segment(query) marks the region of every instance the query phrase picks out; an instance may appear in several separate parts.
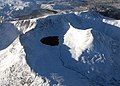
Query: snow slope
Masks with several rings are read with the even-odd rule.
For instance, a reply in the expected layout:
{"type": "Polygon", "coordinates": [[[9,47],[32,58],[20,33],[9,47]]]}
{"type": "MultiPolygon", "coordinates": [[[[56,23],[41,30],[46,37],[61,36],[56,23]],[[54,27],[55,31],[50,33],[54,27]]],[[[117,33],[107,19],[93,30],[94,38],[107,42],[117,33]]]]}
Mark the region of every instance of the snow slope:
{"type": "Polygon", "coordinates": [[[73,13],[67,14],[51,15],[47,17],[43,18],[31,19],[21,20],[17,20],[9,23],[1,24],[1,27],[4,26],[4,29],[1,28],[0,34],[2,42],[0,46],[0,65],[1,69],[0,76],[2,76],[0,80],[0,85],[6,85],[10,84],[10,86],[25,86],[23,85],[30,86],[86,86],[119,86],[120,68],[119,61],[120,63],[120,41],[119,43],[120,37],[120,33],[119,20],[112,20],[112,21],[108,18],[104,17],[99,14],[95,12],[91,12],[82,12],[77,15],[73,13]],[[59,36],[59,46],[52,46],[43,44],[40,40],[43,38],[51,36],[59,36]],[[25,71],[27,71],[28,75],[20,75],[25,71]],[[31,76],[32,80],[27,78],[31,76]],[[14,73],[11,70],[11,68],[13,68],[14,73]],[[13,80],[12,82],[12,78],[15,78],[15,81],[13,80]],[[34,74],[33,71],[39,75],[34,74]],[[17,80],[16,78],[15,74],[17,74],[17,80]],[[4,40],[7,41],[8,42],[4,42],[4,40]],[[11,80],[9,83],[8,80],[11,80]],[[8,73],[4,73],[5,71],[8,73]],[[1,33],[4,32],[4,34],[1,33]],[[22,79],[19,78],[22,77],[22,79]]]}
{"type": "Polygon", "coordinates": [[[92,12],[84,12],[79,15],[71,14],[67,14],[50,16],[44,19],[38,19],[36,27],[20,37],[21,42],[24,47],[26,54],[26,58],[27,62],[34,71],[41,75],[46,77],[51,80],[51,81],[50,85],[54,85],[57,84],[71,86],[90,86],[88,85],[97,86],[112,86],[112,84],[117,85],[119,85],[118,80],[119,82],[119,60],[119,54],[120,50],[119,45],[119,31],[120,31],[118,27],[104,23],[103,21],[105,18],[96,13],[92,12]],[[43,44],[39,41],[43,38],[49,36],[59,36],[59,45],[57,46],[51,46],[43,44]],[[63,78],[59,80],[53,79],[54,74],[58,76],[63,78]]]}
{"type": "Polygon", "coordinates": [[[0,28],[0,86],[23,86],[27,85],[27,86],[29,85],[34,86],[39,85],[48,86],[49,84],[49,80],[48,80],[43,77],[39,76],[32,71],[26,62],[25,55],[26,57],[26,54],[23,47],[20,42],[19,37],[20,33],[16,27],[10,23],[2,23],[0,28]]]}
{"type": "Polygon", "coordinates": [[[12,25],[13,23],[15,27],[16,26],[20,32],[24,34],[30,30],[34,28],[35,28],[36,24],[36,20],[38,19],[26,19],[26,20],[12,21],[11,20],[12,25]]]}
{"type": "Polygon", "coordinates": [[[2,50],[6,48],[18,37],[19,33],[18,29],[15,27],[13,27],[15,26],[9,23],[3,23],[1,24],[0,25],[0,50],[2,50]]]}
{"type": "Polygon", "coordinates": [[[75,8],[79,6],[80,5],[84,4],[85,3],[84,0],[1,0],[0,3],[0,17],[3,17],[5,21],[6,20],[13,19],[20,16],[31,15],[31,13],[36,13],[38,10],[40,13],[42,7],[42,9],[57,10],[61,11],[60,10],[62,11],[65,10],[70,10],[75,8]]]}
{"type": "Polygon", "coordinates": [[[83,30],[76,29],[70,25],[70,28],[64,36],[64,43],[62,43],[70,48],[69,52],[70,50],[71,53],[73,58],[78,61],[80,56],[81,56],[82,52],[89,48],[91,46],[93,45],[91,45],[93,41],[93,37],[91,33],[91,29],[83,30]]]}
{"type": "MultiPolygon", "coordinates": [[[[60,55],[59,48],[60,50],[59,46],[54,46],[52,47],[47,45],[47,46],[41,43],[40,40],[41,39],[44,37],[51,36],[55,36],[53,35],[59,36],[63,30],[60,28],[65,28],[61,23],[63,22],[59,22],[59,19],[58,22],[57,22],[53,20],[57,18],[53,16],[52,15],[53,21],[52,19],[48,17],[42,20],[38,20],[36,28],[28,32],[24,35],[21,35],[20,39],[22,44],[23,45],[27,56],[26,58],[28,63],[34,71],[35,71],[39,74],[50,79],[51,82],[50,83],[51,86],[56,85],[60,86],[65,85],[74,85],[76,83],[84,85],[88,84],[83,82],[85,81],[83,80],[77,76],[75,72],[68,69],[64,67],[60,59],[60,55]],[[54,22],[55,23],[59,26],[58,27],[54,26],[54,22]],[[78,83],[76,80],[76,79],[80,81],[78,83]],[[56,28],[52,28],[52,26],[54,27],[56,28]],[[31,58],[34,57],[34,59],[31,58]],[[41,52],[36,52],[39,51],[41,52]],[[40,66],[37,66],[38,65],[40,66]],[[73,76],[70,76],[71,75],[73,76]]],[[[81,75],[80,77],[82,77],[81,75]]]]}

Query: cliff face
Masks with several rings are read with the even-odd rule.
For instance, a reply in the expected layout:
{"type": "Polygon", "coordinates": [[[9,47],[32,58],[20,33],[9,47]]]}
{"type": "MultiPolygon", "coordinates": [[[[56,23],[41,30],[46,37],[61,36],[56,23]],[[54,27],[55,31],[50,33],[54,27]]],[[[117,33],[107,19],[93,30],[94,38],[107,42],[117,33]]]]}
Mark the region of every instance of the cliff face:
{"type": "Polygon", "coordinates": [[[34,28],[35,28],[36,24],[36,19],[28,19],[24,20],[13,21],[10,23],[14,24],[15,28],[16,26],[20,32],[24,34],[30,30],[34,28]]]}

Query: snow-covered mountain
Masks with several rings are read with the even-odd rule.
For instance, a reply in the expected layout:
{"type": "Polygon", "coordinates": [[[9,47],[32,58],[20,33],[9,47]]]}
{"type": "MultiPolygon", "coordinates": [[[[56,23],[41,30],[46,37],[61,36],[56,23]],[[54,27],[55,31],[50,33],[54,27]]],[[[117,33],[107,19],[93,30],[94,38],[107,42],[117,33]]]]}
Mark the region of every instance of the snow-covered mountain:
{"type": "Polygon", "coordinates": [[[11,21],[1,23],[0,36],[1,43],[0,44],[0,67],[1,65],[0,74],[0,85],[5,86],[9,85],[12,86],[119,86],[120,68],[119,61],[120,63],[120,45],[119,47],[120,33],[119,20],[110,19],[103,16],[95,12],[86,11],[88,12],[83,12],[76,14],[72,13],[68,14],[63,14],[53,15],[46,17],[41,18],[41,17],[30,19],[11,21]]]}
{"type": "Polygon", "coordinates": [[[34,13],[42,11],[41,10],[41,9],[45,9],[60,10],[66,10],[75,9],[73,8],[80,6],[78,5],[82,5],[80,4],[85,2],[82,0],[1,0],[0,3],[0,17],[4,18],[4,20],[14,19],[15,18],[20,16],[31,15],[31,13],[34,13]]]}
{"type": "MultiPolygon", "coordinates": [[[[65,11],[66,6],[71,7],[71,9],[75,7],[68,4],[68,0],[13,0],[0,0],[0,14],[1,18],[0,27],[0,86],[119,86],[120,84],[120,64],[119,66],[120,60],[120,19],[116,20],[108,17],[103,16],[99,13],[93,11],[73,12],[71,10],[67,13],[62,10],[60,10],[62,6],[65,11]],[[62,2],[62,4],[56,4],[56,2],[62,2]],[[67,3],[64,9],[63,5],[67,3]],[[58,10],[56,10],[56,7],[59,7],[58,10]]],[[[71,2],[74,0],[70,0],[69,2],[71,2]]],[[[80,1],[82,0],[75,0],[80,1]]]]}

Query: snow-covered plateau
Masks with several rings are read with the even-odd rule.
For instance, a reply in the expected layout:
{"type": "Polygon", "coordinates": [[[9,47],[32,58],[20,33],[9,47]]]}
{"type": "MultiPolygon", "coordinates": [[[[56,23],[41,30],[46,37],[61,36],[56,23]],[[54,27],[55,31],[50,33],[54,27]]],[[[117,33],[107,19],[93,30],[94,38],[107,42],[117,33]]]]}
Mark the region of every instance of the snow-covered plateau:
{"type": "MultiPolygon", "coordinates": [[[[96,12],[90,11],[83,11],[85,12],[71,13],[65,14],[61,13],[49,15],[41,17],[24,19],[25,18],[7,21],[0,22],[0,86],[120,86],[120,20],[116,20],[111,18],[105,17],[96,12]]],[[[11,3],[13,2],[8,2],[11,3]]]]}

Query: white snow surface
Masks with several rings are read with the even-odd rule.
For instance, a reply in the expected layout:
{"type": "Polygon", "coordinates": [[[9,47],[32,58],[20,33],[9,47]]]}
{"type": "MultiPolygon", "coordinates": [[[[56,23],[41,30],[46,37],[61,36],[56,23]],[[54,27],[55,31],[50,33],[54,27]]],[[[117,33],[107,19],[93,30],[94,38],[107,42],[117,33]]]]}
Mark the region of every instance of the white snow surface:
{"type": "Polygon", "coordinates": [[[11,21],[11,23],[15,24],[13,25],[17,27],[20,32],[24,34],[34,28],[35,28],[36,24],[36,20],[38,19],[29,19],[25,20],[21,20],[17,21],[11,21]]]}
{"type": "Polygon", "coordinates": [[[32,71],[31,70],[29,66],[27,65],[25,57],[26,55],[24,51],[23,47],[20,42],[19,37],[17,37],[14,41],[14,42],[9,45],[11,46],[9,46],[5,49],[0,51],[0,85],[3,86],[8,86],[6,85],[15,86],[37,86],[35,85],[40,86],[49,86],[49,81],[46,79],[46,82],[44,82],[45,79],[41,78],[43,77],[38,76],[32,71]]]}
{"type": "Polygon", "coordinates": [[[41,4],[41,8],[44,9],[48,9],[53,10],[53,7],[51,5],[47,4],[41,4]]]}
{"type": "Polygon", "coordinates": [[[28,7],[29,6],[29,2],[25,2],[21,0],[1,0],[0,3],[0,9],[5,9],[3,8],[7,5],[9,5],[11,10],[23,10],[25,8],[23,7],[28,7]]]}
{"type": "Polygon", "coordinates": [[[50,16],[42,18],[23,20],[17,20],[13,22],[7,23],[2,23],[0,30],[0,38],[1,42],[0,47],[0,86],[6,86],[8,85],[13,86],[119,86],[120,73],[120,64],[119,66],[120,61],[119,56],[120,58],[120,32],[119,21],[115,20],[108,22],[109,18],[102,17],[98,14],[93,12],[82,12],[77,15],[73,13],[69,14],[50,15],[50,16]],[[59,36],[59,42],[58,46],[50,46],[42,43],[40,40],[45,37],[49,37],[50,36],[59,36]]]}
{"type": "Polygon", "coordinates": [[[115,20],[111,19],[105,20],[107,19],[103,19],[103,23],[104,22],[111,25],[118,27],[120,27],[120,20],[115,20]]]}
{"type": "MultiPolygon", "coordinates": [[[[16,42],[19,42],[19,38],[17,38],[9,47],[5,49],[0,51],[0,56],[1,58],[0,59],[2,59],[0,63],[0,71],[3,71],[8,68],[14,64],[16,63],[14,62],[17,62],[21,59],[18,57],[22,57],[26,55],[25,54],[22,49],[23,49],[21,45],[19,45],[21,44],[16,42]],[[4,59],[4,60],[3,61],[3,59],[4,59]]],[[[22,62],[25,63],[25,59],[24,57],[22,62]]]]}
{"type": "Polygon", "coordinates": [[[91,31],[91,29],[82,30],[78,29],[76,29],[72,26],[70,24],[70,27],[66,34],[64,36],[64,43],[62,43],[66,45],[70,48],[69,52],[70,51],[72,55],[72,59],[73,58],[78,61],[79,61],[79,58],[83,51],[85,51],[85,50],[90,48],[92,46],[93,38],[91,31]]]}

